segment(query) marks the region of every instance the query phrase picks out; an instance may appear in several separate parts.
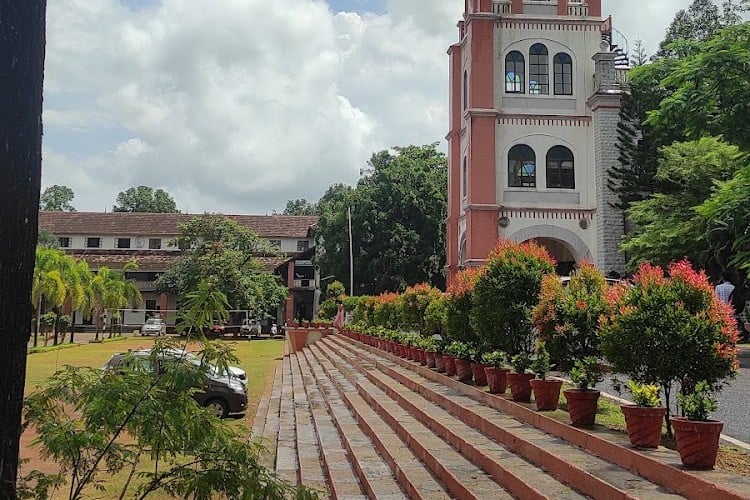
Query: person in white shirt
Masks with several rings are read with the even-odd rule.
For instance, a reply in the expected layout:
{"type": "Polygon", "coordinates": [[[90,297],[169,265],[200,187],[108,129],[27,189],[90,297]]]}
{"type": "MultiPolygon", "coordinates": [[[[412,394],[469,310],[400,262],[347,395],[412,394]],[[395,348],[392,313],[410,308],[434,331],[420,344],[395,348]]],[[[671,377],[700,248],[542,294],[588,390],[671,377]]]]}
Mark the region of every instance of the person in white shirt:
{"type": "Polygon", "coordinates": [[[725,272],[722,277],[722,282],[715,287],[715,291],[719,299],[726,303],[731,303],[731,297],[735,287],[731,282],[731,273],[725,272]]]}

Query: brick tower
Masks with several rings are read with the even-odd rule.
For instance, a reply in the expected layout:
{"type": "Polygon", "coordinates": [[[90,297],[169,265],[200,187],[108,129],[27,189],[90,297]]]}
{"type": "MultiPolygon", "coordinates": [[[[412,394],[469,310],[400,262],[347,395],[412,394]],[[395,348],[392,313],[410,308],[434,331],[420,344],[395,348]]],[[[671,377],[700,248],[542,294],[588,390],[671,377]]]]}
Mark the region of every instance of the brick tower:
{"type": "Polygon", "coordinates": [[[459,22],[459,42],[450,47],[450,91],[449,180],[447,232],[447,282],[462,268],[482,265],[499,236],[522,242],[532,239],[548,248],[559,263],[559,272],[566,272],[576,263],[588,259],[604,271],[622,270],[624,259],[617,247],[623,233],[623,214],[610,206],[613,196],[606,184],[608,170],[617,163],[616,135],[621,95],[625,88],[627,52],[609,18],[602,17],[600,0],[466,0],[463,19],[459,22]]]}

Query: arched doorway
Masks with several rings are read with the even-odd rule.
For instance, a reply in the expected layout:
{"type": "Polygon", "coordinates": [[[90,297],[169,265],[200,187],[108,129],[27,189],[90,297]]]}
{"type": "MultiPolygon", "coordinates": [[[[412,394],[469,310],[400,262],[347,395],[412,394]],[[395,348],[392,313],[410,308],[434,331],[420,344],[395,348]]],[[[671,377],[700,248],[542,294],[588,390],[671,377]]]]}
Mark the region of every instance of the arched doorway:
{"type": "Polygon", "coordinates": [[[555,260],[557,262],[556,269],[557,274],[561,276],[567,276],[575,269],[576,261],[572,248],[566,243],[560,240],[548,238],[537,238],[533,240],[539,245],[545,247],[550,254],[555,260]]]}
{"type": "Polygon", "coordinates": [[[591,253],[588,247],[580,237],[570,230],[550,225],[538,225],[522,229],[510,235],[509,238],[520,243],[533,240],[538,244],[544,246],[557,262],[557,273],[561,275],[569,275],[577,263],[585,260],[593,261],[591,253]]]}

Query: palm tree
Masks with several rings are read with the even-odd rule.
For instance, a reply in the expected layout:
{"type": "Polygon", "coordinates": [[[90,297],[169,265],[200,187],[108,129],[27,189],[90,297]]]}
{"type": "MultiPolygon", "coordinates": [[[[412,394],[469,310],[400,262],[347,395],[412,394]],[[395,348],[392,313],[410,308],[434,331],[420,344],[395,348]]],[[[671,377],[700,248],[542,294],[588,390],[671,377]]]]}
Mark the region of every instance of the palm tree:
{"type": "Polygon", "coordinates": [[[61,261],[66,256],[63,252],[54,249],[38,247],[36,251],[36,259],[32,284],[32,301],[36,309],[36,328],[34,334],[34,347],[38,346],[38,334],[40,329],[41,315],[48,303],[53,307],[60,307],[64,302],[67,294],[66,285],[61,272],[61,261]]]}
{"type": "Polygon", "coordinates": [[[141,303],[142,298],[135,281],[126,278],[125,271],[134,269],[135,263],[127,263],[123,271],[111,270],[105,266],[100,268],[91,282],[94,310],[97,327],[95,340],[98,340],[102,314],[111,311],[118,311],[126,306],[135,307],[141,303]]]}

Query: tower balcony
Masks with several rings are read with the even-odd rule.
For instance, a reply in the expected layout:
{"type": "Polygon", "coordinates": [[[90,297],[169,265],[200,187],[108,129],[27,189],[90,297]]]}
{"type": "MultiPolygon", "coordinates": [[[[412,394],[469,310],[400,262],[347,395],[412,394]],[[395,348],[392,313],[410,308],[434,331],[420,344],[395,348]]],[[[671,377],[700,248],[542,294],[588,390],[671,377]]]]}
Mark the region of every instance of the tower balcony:
{"type": "Polygon", "coordinates": [[[591,15],[589,5],[589,0],[492,0],[492,11],[495,15],[528,14],[565,15],[572,17],[588,17],[591,15]]]}

